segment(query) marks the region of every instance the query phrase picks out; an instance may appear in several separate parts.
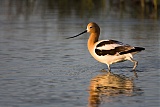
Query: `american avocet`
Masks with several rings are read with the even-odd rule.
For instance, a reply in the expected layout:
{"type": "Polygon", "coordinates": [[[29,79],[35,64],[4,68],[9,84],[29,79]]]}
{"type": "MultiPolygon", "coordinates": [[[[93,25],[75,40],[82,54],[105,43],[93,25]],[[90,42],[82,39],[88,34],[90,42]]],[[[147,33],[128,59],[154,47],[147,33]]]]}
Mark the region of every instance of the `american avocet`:
{"type": "Polygon", "coordinates": [[[134,63],[133,69],[134,71],[138,63],[137,61],[133,59],[133,55],[143,50],[145,50],[145,48],[141,47],[133,47],[127,44],[122,44],[124,43],[114,40],[102,40],[98,41],[98,40],[100,33],[100,28],[96,23],[92,22],[87,25],[87,29],[83,32],[75,36],[66,38],[67,39],[73,38],[78,36],[84,33],[89,32],[90,34],[90,36],[88,40],[88,49],[91,55],[98,61],[102,63],[107,64],[109,72],[111,70],[110,67],[111,64],[124,61],[129,60],[134,63]]]}

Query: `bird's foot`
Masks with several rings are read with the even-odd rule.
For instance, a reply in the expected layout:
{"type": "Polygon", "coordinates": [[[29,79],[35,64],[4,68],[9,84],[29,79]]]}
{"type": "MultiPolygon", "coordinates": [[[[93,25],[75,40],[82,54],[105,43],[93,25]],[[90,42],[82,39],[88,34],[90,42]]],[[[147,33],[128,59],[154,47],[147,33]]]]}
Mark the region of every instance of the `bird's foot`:
{"type": "Polygon", "coordinates": [[[106,71],[109,73],[111,73],[111,70],[106,71]]]}
{"type": "Polygon", "coordinates": [[[100,70],[103,72],[107,72],[107,70],[105,69],[100,70]]]}
{"type": "Polygon", "coordinates": [[[105,69],[100,70],[103,72],[106,72],[111,73],[111,70],[105,69]]]}
{"type": "Polygon", "coordinates": [[[133,72],[135,77],[138,78],[138,76],[136,70],[132,70],[132,72],[133,72]]]}

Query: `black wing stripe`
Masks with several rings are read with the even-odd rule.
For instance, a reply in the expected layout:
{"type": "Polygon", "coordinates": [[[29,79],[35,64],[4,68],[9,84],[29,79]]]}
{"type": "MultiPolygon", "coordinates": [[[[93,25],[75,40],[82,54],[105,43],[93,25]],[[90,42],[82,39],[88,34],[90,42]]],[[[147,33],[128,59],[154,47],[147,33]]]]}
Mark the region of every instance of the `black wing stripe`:
{"type": "Polygon", "coordinates": [[[96,54],[100,56],[111,55],[115,55],[116,54],[115,51],[109,50],[103,50],[95,49],[96,54]]]}

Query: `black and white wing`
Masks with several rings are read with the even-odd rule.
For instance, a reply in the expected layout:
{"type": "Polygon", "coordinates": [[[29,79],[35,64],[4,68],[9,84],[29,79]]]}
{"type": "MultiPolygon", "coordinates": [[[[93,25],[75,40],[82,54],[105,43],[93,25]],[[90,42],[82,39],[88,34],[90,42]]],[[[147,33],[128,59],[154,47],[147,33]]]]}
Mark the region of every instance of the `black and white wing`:
{"type": "Polygon", "coordinates": [[[124,43],[114,40],[101,40],[103,41],[99,41],[96,45],[95,52],[98,56],[113,55],[121,55],[131,53],[137,52],[143,50],[144,50],[144,48],[138,47],[133,47],[127,44],[122,44],[124,43]]]}

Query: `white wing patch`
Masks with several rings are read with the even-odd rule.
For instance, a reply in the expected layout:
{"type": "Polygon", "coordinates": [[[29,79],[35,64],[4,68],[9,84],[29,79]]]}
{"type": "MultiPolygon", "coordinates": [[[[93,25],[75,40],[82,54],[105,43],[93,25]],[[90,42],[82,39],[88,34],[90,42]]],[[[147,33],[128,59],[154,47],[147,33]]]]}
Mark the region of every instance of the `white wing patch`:
{"type": "Polygon", "coordinates": [[[115,47],[121,46],[123,45],[117,44],[107,44],[109,45],[105,45],[100,47],[96,47],[96,49],[103,50],[108,50],[115,49],[115,47]]]}
{"type": "Polygon", "coordinates": [[[103,50],[108,50],[115,49],[115,47],[124,46],[128,46],[130,45],[124,44],[121,42],[113,40],[102,40],[100,41],[96,44],[96,49],[103,50]]]}

